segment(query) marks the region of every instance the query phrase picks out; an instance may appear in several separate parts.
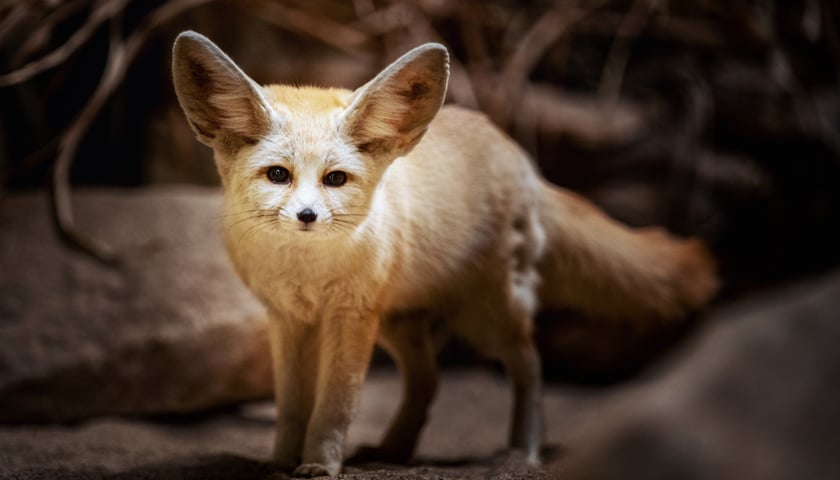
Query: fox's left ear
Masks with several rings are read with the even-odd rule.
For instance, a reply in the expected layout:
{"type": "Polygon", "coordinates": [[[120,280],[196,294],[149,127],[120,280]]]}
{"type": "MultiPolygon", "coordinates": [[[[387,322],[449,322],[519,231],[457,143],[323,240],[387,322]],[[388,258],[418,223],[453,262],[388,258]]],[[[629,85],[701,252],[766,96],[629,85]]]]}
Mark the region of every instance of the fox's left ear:
{"type": "Polygon", "coordinates": [[[343,118],[343,131],[359,151],[377,156],[386,156],[391,159],[407,154],[422,137],[443,103],[449,76],[449,58],[445,46],[435,43],[428,43],[414,49],[402,56],[373,79],[355,92],[343,118]]]}

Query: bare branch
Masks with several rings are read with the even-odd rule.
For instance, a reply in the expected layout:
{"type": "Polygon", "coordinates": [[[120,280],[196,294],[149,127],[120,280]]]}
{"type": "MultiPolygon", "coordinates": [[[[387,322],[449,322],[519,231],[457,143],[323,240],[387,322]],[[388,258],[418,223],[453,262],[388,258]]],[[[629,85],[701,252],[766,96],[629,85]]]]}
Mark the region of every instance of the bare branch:
{"type": "Polygon", "coordinates": [[[0,76],[0,87],[9,86],[26,81],[34,76],[59,65],[65,61],[94,34],[100,25],[122,12],[129,0],[99,0],[92,8],[91,13],[86,23],[78,30],[63,44],[48,54],[14,71],[0,76]]]}
{"type": "Polygon", "coordinates": [[[54,165],[51,188],[54,219],[62,236],[67,242],[104,263],[110,264],[116,262],[116,255],[109,247],[96,241],[80,232],[75,225],[70,193],[69,172],[77,148],[89,126],[110,94],[121,67],[125,62],[124,46],[117,27],[118,21],[112,19],[109,40],[109,52],[105,72],[99,86],[90,100],[62,136],[59,146],[59,152],[54,165]]]}
{"type": "Polygon", "coordinates": [[[76,228],[72,209],[69,180],[69,170],[80,142],[106,101],[121,83],[129,66],[147,39],[151,31],[188,9],[213,0],[174,0],[165,4],[150,14],[146,21],[124,42],[119,37],[118,29],[112,27],[109,53],[104,73],[92,97],[61,137],[56,160],[53,168],[52,189],[54,218],[59,229],[65,239],[72,245],[105,263],[114,263],[117,259],[115,253],[108,247],[88,237],[76,228]]]}
{"type": "Polygon", "coordinates": [[[4,39],[22,19],[24,19],[29,11],[27,4],[17,4],[12,7],[3,9],[0,22],[0,43],[2,43],[4,39]]]}
{"type": "Polygon", "coordinates": [[[615,103],[619,95],[632,43],[642,31],[647,24],[651,13],[655,7],[654,0],[635,0],[631,9],[625,16],[615,38],[604,65],[601,82],[599,88],[599,95],[609,103],[615,103]]]}
{"type": "Polygon", "coordinates": [[[513,114],[513,109],[520,104],[520,100],[530,73],[544,56],[547,50],[569,31],[569,29],[590,12],[589,10],[558,9],[550,10],[544,13],[525,34],[520,40],[517,48],[508,59],[503,69],[503,80],[500,84],[500,89],[493,93],[492,102],[487,109],[492,118],[502,125],[509,125],[513,114]]]}
{"type": "Polygon", "coordinates": [[[603,103],[593,96],[571,94],[546,84],[530,84],[523,93],[523,109],[533,113],[529,115],[521,115],[519,122],[533,123],[530,128],[555,136],[569,137],[579,144],[589,146],[619,145],[638,137],[643,128],[648,124],[645,112],[640,106],[624,101],[614,104],[607,112],[603,103]]]}
{"type": "Polygon", "coordinates": [[[12,65],[17,66],[26,58],[38,50],[49,41],[55,27],[70,16],[74,14],[88,4],[90,0],[72,0],[63,3],[55,10],[51,12],[39,22],[38,27],[28,35],[26,39],[21,45],[13,57],[12,65]]]}
{"type": "Polygon", "coordinates": [[[259,9],[258,15],[263,21],[280,27],[286,30],[313,37],[348,54],[356,57],[361,56],[360,47],[369,40],[369,35],[355,28],[315,13],[289,7],[280,3],[266,0],[252,0],[250,4],[259,9]]]}

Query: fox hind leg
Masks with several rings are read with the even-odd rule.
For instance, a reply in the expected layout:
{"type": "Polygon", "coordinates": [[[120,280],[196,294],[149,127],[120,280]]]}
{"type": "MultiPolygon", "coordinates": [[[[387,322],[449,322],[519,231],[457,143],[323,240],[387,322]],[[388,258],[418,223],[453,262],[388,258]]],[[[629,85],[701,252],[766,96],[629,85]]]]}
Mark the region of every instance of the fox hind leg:
{"type": "Polygon", "coordinates": [[[513,385],[513,407],[509,446],[524,451],[528,462],[534,464],[539,462],[539,452],[543,438],[542,387],[541,361],[533,339],[533,319],[539,305],[538,292],[540,278],[536,263],[543,253],[545,246],[545,235],[535,211],[531,210],[514,221],[509,239],[510,252],[512,261],[508,273],[506,291],[508,322],[501,326],[500,332],[505,332],[507,327],[512,329],[509,337],[501,339],[498,356],[504,365],[513,385]]]}
{"type": "Polygon", "coordinates": [[[476,279],[472,291],[481,296],[473,295],[466,308],[455,322],[456,334],[464,338],[480,352],[503,363],[513,387],[513,405],[509,443],[512,448],[524,451],[529,463],[538,463],[543,434],[542,402],[542,375],[540,358],[533,340],[533,318],[538,307],[538,294],[539,276],[536,266],[536,260],[542,254],[543,232],[537,227],[533,215],[526,215],[516,221],[508,237],[507,254],[492,264],[505,265],[508,269],[500,283],[498,275],[487,274],[476,279]]]}
{"type": "Polygon", "coordinates": [[[543,424],[541,399],[542,393],[541,364],[539,356],[532,340],[528,338],[514,343],[501,354],[501,359],[513,384],[513,406],[509,444],[513,448],[524,452],[529,463],[537,463],[539,459],[539,452],[543,434],[542,430],[543,424]]]}
{"type": "Polygon", "coordinates": [[[509,446],[524,453],[529,463],[538,463],[542,439],[542,408],[541,397],[542,389],[541,366],[539,356],[531,336],[531,316],[514,316],[502,311],[502,307],[489,301],[480,308],[474,308],[460,315],[457,321],[455,334],[465,340],[482,355],[501,361],[512,384],[513,402],[509,440],[509,446]]]}
{"type": "Polygon", "coordinates": [[[410,459],[414,451],[421,431],[426,422],[428,410],[436,394],[439,380],[436,359],[437,350],[431,335],[429,318],[425,313],[415,314],[395,315],[381,323],[379,333],[379,343],[386,350],[396,363],[401,375],[403,384],[402,398],[399,408],[379,446],[362,448],[355,455],[356,460],[376,460],[403,463],[410,459]]]}

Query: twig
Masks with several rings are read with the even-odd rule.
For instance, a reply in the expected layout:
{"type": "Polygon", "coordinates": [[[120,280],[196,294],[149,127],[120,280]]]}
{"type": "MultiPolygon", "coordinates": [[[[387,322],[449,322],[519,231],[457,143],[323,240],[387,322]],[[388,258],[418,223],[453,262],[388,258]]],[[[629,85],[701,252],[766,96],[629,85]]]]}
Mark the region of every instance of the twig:
{"type": "Polygon", "coordinates": [[[473,0],[461,2],[458,18],[461,27],[460,29],[461,37],[467,53],[467,63],[472,67],[476,67],[482,70],[486,70],[492,67],[491,57],[485,40],[483,27],[476,14],[476,10],[480,8],[473,0]]]}
{"type": "MultiPolygon", "coordinates": [[[[692,45],[697,45],[719,48],[727,46],[726,39],[720,35],[713,24],[700,18],[688,18],[676,16],[656,15],[647,19],[648,24],[646,28],[645,35],[650,37],[692,45]]],[[[627,32],[623,32],[620,28],[623,22],[629,20],[629,17],[637,17],[641,15],[628,12],[624,14],[609,12],[597,12],[581,22],[576,27],[576,32],[584,34],[607,35],[620,38],[627,36],[627,32]]],[[[640,16],[649,16],[644,13],[640,16]]]]}
{"type": "Polygon", "coordinates": [[[38,60],[33,61],[14,71],[0,76],[0,87],[8,86],[26,81],[34,76],[59,65],[65,61],[94,34],[101,24],[111,19],[125,8],[129,0],[99,0],[92,8],[90,16],[84,25],[78,30],[62,45],[38,60]]]}
{"type": "MultiPolygon", "coordinates": [[[[437,41],[443,43],[442,37],[434,28],[422,10],[415,5],[408,3],[396,3],[387,7],[373,12],[360,20],[356,25],[371,35],[385,35],[394,31],[402,29],[407,30],[413,43],[428,41],[437,41]]],[[[458,104],[472,108],[477,108],[478,101],[469,76],[466,69],[458,59],[453,56],[450,60],[450,79],[448,92],[458,104]]],[[[400,45],[398,50],[403,51],[406,46],[400,45]]]]}
{"type": "Polygon", "coordinates": [[[654,4],[657,0],[635,0],[630,10],[623,19],[603,67],[602,76],[598,91],[600,96],[610,105],[615,104],[620,94],[621,87],[629,56],[631,43],[637,38],[647,24],[652,11],[656,8],[654,4]]]}
{"type": "Polygon", "coordinates": [[[90,0],[72,0],[61,4],[60,6],[38,22],[38,27],[28,35],[26,39],[17,50],[12,59],[12,65],[16,67],[21,63],[21,61],[43,46],[48,40],[54,28],[60,23],[78,11],[87,4],[90,0]]]}
{"type": "Polygon", "coordinates": [[[377,9],[366,15],[354,24],[355,27],[365,31],[371,35],[383,35],[397,29],[405,27],[408,22],[406,19],[411,16],[411,7],[409,3],[394,3],[383,8],[377,9]]]}
{"type": "Polygon", "coordinates": [[[313,37],[348,54],[356,57],[363,56],[360,52],[360,47],[370,39],[365,32],[326,17],[267,0],[250,0],[251,5],[259,9],[259,18],[267,23],[272,24],[296,33],[313,37]]]}
{"type": "Polygon", "coordinates": [[[98,242],[84,234],[76,228],[70,195],[69,172],[71,164],[78,146],[89,126],[108,97],[118,79],[119,72],[125,61],[124,45],[120,37],[118,25],[120,20],[112,19],[110,23],[109,48],[106,68],[100,83],[92,97],[62,137],[59,146],[59,153],[53,166],[51,193],[54,218],[59,231],[66,242],[106,264],[112,264],[118,259],[111,248],[98,242]]]}
{"type": "MultiPolygon", "coordinates": [[[[488,114],[502,126],[509,126],[513,117],[513,108],[519,105],[530,73],[544,56],[547,50],[569,31],[570,27],[574,25],[591,12],[591,10],[569,9],[556,8],[545,12],[523,36],[520,40],[517,48],[508,59],[503,68],[502,74],[504,79],[500,85],[501,89],[493,93],[491,104],[487,106],[488,114]]],[[[599,7],[603,2],[598,2],[592,9],[599,7]]]]}
{"type": "Polygon", "coordinates": [[[91,98],[70,126],[61,136],[56,160],[54,165],[51,187],[53,211],[56,224],[63,238],[70,244],[106,264],[115,263],[118,259],[112,249],[96,241],[76,229],[72,208],[69,181],[69,170],[80,142],[101,108],[113,92],[121,83],[129,66],[142,47],[151,31],[186,10],[214,0],[173,0],[153,11],[125,42],[120,39],[119,30],[116,26],[118,22],[112,21],[108,58],[102,78],[91,98]]]}
{"type": "Polygon", "coordinates": [[[609,111],[609,121],[604,121],[603,104],[594,96],[569,93],[549,84],[533,83],[527,86],[522,97],[523,110],[531,114],[518,116],[517,123],[527,124],[533,129],[554,136],[568,137],[578,144],[592,147],[620,145],[639,137],[646,124],[645,110],[641,106],[624,101],[617,104],[609,111]]]}
{"type": "Polygon", "coordinates": [[[672,140],[670,173],[665,194],[668,225],[681,225],[686,216],[689,199],[684,193],[691,190],[696,181],[699,155],[701,144],[701,137],[707,129],[715,110],[714,96],[709,83],[694,69],[693,65],[689,65],[682,73],[685,83],[681,89],[684,93],[683,104],[684,113],[672,140]]]}
{"type": "Polygon", "coordinates": [[[5,38],[18,24],[25,17],[29,10],[25,4],[17,4],[13,7],[11,7],[10,11],[3,11],[1,17],[4,18],[0,22],[0,43],[2,43],[5,38]]]}

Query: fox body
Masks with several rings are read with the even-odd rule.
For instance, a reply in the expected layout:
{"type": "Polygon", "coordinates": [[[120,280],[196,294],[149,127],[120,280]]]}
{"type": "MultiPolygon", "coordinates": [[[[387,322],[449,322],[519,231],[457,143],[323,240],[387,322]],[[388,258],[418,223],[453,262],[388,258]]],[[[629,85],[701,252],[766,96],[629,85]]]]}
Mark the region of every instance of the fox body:
{"type": "Polygon", "coordinates": [[[257,85],[207,38],[187,31],[174,42],[173,75],[178,98],[198,139],[213,148],[225,193],[224,240],[236,271],[269,311],[278,423],[274,459],[300,476],[335,474],[341,470],[345,433],[376,342],[393,356],[405,380],[401,405],[380,446],[363,453],[396,461],[410,458],[437,386],[436,351],[430,328],[440,323],[483,353],[504,363],[515,392],[509,443],[536,462],[541,440],[540,361],[532,339],[532,319],[539,306],[578,308],[594,314],[634,319],[675,318],[705,304],[716,288],[712,262],[700,242],[674,239],[660,230],[632,230],[613,221],[579,196],[544,182],[524,152],[480,114],[443,104],[448,78],[448,55],[443,45],[427,44],[412,50],[356,91],[257,85]]]}

